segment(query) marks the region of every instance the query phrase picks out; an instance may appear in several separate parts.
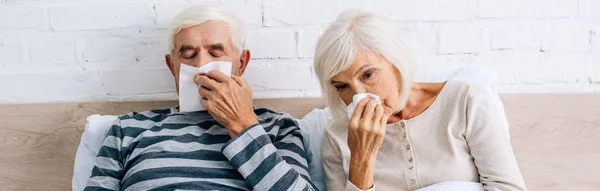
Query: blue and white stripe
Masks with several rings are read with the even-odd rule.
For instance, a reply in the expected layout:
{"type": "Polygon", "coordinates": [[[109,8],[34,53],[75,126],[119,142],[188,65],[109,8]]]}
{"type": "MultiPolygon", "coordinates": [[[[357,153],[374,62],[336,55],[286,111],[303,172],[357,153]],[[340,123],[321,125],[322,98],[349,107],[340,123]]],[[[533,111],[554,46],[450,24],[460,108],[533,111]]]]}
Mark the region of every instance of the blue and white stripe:
{"type": "Polygon", "coordinates": [[[300,131],[295,122],[290,116],[276,113],[267,109],[256,109],[255,113],[259,123],[247,129],[237,137],[231,139],[226,129],[219,124],[206,112],[191,112],[179,113],[170,108],[130,114],[122,116],[113,124],[96,160],[96,164],[85,190],[249,190],[316,190],[310,181],[307,162],[300,131]]]}

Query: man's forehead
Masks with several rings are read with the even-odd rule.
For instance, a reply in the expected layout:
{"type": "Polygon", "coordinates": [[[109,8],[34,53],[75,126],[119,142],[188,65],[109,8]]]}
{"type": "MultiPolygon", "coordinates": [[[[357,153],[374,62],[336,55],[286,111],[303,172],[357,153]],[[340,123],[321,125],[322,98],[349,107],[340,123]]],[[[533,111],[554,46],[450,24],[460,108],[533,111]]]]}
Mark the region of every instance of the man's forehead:
{"type": "Polygon", "coordinates": [[[227,27],[224,23],[220,22],[208,21],[199,25],[187,28],[180,31],[175,37],[177,47],[181,47],[182,45],[203,46],[211,45],[216,44],[222,44],[225,46],[231,45],[231,37],[227,27]]]}
{"type": "Polygon", "coordinates": [[[178,40],[176,44],[177,48],[183,47],[183,46],[202,47],[206,47],[216,45],[229,46],[227,45],[231,44],[226,41],[221,40],[212,38],[208,39],[184,39],[178,40]]]}

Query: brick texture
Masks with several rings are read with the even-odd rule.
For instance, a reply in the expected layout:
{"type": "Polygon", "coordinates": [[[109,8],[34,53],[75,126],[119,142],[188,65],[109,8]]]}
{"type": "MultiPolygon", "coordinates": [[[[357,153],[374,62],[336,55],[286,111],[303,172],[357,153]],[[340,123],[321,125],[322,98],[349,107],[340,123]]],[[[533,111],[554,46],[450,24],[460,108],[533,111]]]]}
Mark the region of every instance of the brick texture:
{"type": "Polygon", "coordinates": [[[0,91],[0,103],[18,103],[41,102],[176,99],[173,78],[164,63],[164,55],[168,53],[167,30],[172,18],[180,11],[192,5],[220,4],[230,8],[246,23],[246,48],[251,51],[252,59],[244,76],[252,86],[255,98],[296,97],[310,97],[321,96],[320,88],[312,68],[315,44],[320,35],[341,11],[350,8],[371,9],[388,16],[398,23],[402,36],[410,47],[417,61],[416,79],[422,81],[440,81],[448,77],[454,70],[471,65],[485,66],[498,74],[501,92],[516,93],[575,92],[597,92],[600,88],[600,2],[595,0],[405,0],[190,0],[64,1],[32,0],[22,1],[0,0],[0,87],[11,91],[0,91]]]}

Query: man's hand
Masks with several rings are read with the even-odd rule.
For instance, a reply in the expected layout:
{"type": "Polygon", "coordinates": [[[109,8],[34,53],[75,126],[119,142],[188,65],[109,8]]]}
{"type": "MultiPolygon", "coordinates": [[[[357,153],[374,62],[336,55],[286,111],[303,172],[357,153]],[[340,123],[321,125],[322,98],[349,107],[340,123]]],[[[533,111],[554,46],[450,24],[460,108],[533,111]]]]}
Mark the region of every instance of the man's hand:
{"type": "Polygon", "coordinates": [[[199,94],[203,97],[201,103],[216,120],[217,122],[226,127],[231,137],[235,137],[247,128],[258,123],[253,110],[252,97],[252,91],[250,87],[243,78],[236,76],[229,77],[217,70],[213,70],[204,75],[197,75],[194,80],[199,86],[199,94]]]}

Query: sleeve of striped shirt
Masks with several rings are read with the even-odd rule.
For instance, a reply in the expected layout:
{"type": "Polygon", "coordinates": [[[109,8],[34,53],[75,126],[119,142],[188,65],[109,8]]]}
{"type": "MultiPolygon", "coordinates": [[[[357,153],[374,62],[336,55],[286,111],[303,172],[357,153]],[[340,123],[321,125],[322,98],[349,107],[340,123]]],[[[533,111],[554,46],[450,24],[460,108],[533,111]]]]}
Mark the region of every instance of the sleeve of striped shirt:
{"type": "Polygon", "coordinates": [[[93,191],[120,190],[121,181],[124,175],[124,171],[121,158],[122,133],[119,119],[117,119],[111,127],[97,156],[94,168],[93,168],[91,176],[87,183],[86,187],[83,191],[93,191]]]}
{"type": "Polygon", "coordinates": [[[226,144],[222,149],[223,154],[228,158],[230,162],[241,174],[245,178],[247,183],[252,186],[254,190],[317,190],[310,180],[308,172],[308,166],[303,145],[301,132],[294,120],[288,117],[280,117],[271,125],[267,127],[257,124],[250,127],[226,144]],[[279,132],[272,138],[265,130],[273,131],[273,128],[278,128],[279,132]]]}

